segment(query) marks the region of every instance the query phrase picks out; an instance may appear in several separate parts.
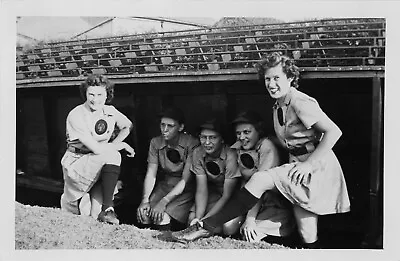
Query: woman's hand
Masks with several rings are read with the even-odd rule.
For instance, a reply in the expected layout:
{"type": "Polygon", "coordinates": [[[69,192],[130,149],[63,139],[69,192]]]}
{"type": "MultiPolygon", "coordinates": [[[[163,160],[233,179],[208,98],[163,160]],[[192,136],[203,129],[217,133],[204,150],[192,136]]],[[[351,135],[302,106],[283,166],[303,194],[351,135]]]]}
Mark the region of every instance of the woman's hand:
{"type": "Polygon", "coordinates": [[[135,156],[135,152],[134,150],[129,144],[125,143],[124,150],[127,151],[128,154],[126,155],[129,157],[133,157],[135,156]]]}
{"type": "Polygon", "coordinates": [[[255,218],[246,218],[245,222],[243,224],[240,228],[240,232],[243,236],[246,241],[251,242],[255,242],[257,237],[256,228],[255,218]]]}
{"type": "Polygon", "coordinates": [[[195,218],[190,222],[190,226],[195,225],[193,224],[200,223],[201,225],[201,220],[199,218],[195,218]]]}
{"type": "Polygon", "coordinates": [[[300,184],[304,185],[308,185],[309,183],[312,170],[312,166],[309,162],[305,161],[306,162],[296,162],[292,169],[288,172],[288,177],[291,181],[293,183],[296,185],[300,184]]]}
{"type": "Polygon", "coordinates": [[[161,223],[166,207],[169,202],[169,201],[164,198],[162,198],[154,207],[150,209],[150,216],[153,221],[154,224],[158,224],[161,223]]]}
{"type": "Polygon", "coordinates": [[[140,223],[144,223],[145,221],[149,219],[149,213],[151,209],[149,202],[145,202],[140,204],[137,210],[137,219],[140,223]]]}

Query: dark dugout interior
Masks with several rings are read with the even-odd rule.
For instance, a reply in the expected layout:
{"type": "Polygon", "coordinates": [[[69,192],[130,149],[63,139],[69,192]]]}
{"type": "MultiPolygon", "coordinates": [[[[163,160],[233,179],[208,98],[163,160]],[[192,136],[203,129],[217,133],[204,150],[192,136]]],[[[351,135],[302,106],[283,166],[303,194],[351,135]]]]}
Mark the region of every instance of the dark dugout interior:
{"type": "MultiPolygon", "coordinates": [[[[134,122],[134,130],[126,140],[135,147],[136,157],[132,159],[124,157],[121,178],[126,185],[125,196],[121,202],[119,209],[121,219],[124,223],[135,224],[135,212],[141,198],[142,184],[146,169],[147,152],[150,139],[159,134],[157,115],[163,107],[174,104],[184,111],[186,118],[186,131],[196,136],[196,127],[207,118],[215,116],[226,125],[225,142],[231,145],[235,139],[232,128],[229,123],[238,111],[249,109],[258,111],[265,121],[268,134],[273,134],[272,121],[272,100],[268,95],[262,83],[255,81],[228,81],[213,82],[177,82],[116,85],[114,105],[134,122]]],[[[358,248],[363,236],[367,230],[369,210],[369,194],[371,167],[375,160],[372,156],[372,140],[377,138],[372,132],[372,126],[381,124],[372,119],[373,101],[372,78],[342,78],[328,79],[301,79],[300,90],[317,99],[323,110],[341,129],[343,133],[334,150],[342,166],[347,184],[351,202],[351,212],[347,214],[322,216],[319,223],[321,239],[329,241],[332,248],[358,248]]],[[[65,120],[69,111],[81,102],[78,86],[47,88],[17,89],[17,114],[16,167],[21,169],[28,175],[39,176],[62,181],[62,174],[60,160],[65,150],[65,120]]],[[[16,188],[16,201],[27,204],[59,207],[59,194],[34,191],[28,188],[16,188]]]]}

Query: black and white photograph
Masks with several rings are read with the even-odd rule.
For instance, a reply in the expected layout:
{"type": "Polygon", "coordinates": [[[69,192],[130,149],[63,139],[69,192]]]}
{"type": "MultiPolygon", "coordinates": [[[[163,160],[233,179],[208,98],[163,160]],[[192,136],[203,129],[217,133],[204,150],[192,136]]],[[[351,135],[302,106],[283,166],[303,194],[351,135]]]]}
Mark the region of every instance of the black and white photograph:
{"type": "Polygon", "coordinates": [[[6,142],[0,158],[6,177],[4,229],[0,258],[7,260],[39,260],[96,258],[100,259],[163,258],[169,260],[234,258],[328,260],[400,260],[400,256],[395,246],[398,224],[395,158],[398,127],[392,125],[397,109],[394,80],[397,56],[395,0],[380,4],[376,1],[297,2],[281,1],[190,1],[105,1],[95,2],[71,1],[3,2],[2,34],[1,101],[0,105],[1,135],[6,142]]]}

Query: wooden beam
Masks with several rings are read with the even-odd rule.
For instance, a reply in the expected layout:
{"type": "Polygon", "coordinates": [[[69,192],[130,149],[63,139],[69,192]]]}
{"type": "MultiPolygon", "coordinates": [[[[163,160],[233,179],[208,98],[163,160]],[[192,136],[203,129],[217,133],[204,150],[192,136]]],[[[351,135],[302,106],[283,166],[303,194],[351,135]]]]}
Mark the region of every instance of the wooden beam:
{"type": "Polygon", "coordinates": [[[369,199],[370,197],[369,208],[369,226],[363,244],[369,248],[381,248],[383,245],[382,239],[383,229],[383,201],[382,192],[383,170],[382,164],[383,156],[383,141],[382,137],[383,129],[383,91],[381,81],[377,76],[372,79],[372,123],[371,128],[372,130],[371,151],[370,180],[369,199]]]}
{"type": "MultiPolygon", "coordinates": [[[[132,75],[128,74],[120,75],[108,75],[106,76],[116,84],[148,83],[171,82],[191,82],[224,81],[240,81],[257,80],[258,76],[254,68],[248,69],[229,70],[207,71],[201,71],[191,72],[187,71],[183,72],[161,73],[156,73],[136,74],[132,75]]],[[[306,79],[323,78],[369,78],[374,77],[385,78],[385,72],[384,67],[367,67],[363,68],[359,67],[355,68],[303,68],[301,71],[302,78],[306,79]]],[[[80,76],[78,77],[59,77],[36,79],[32,79],[18,80],[16,88],[52,87],[77,86],[85,79],[80,76]]]]}

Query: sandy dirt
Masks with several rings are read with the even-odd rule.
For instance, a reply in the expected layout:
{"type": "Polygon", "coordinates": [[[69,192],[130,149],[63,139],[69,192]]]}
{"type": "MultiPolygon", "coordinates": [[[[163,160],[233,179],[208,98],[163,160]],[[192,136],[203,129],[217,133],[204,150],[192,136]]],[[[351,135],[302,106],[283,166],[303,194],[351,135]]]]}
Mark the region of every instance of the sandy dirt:
{"type": "Polygon", "coordinates": [[[185,244],[170,241],[170,232],[163,232],[147,229],[140,229],[132,225],[123,224],[118,226],[101,223],[90,217],[76,215],[64,212],[57,208],[52,208],[24,205],[16,202],[15,209],[15,248],[18,249],[281,249],[286,247],[280,245],[263,242],[259,243],[251,243],[239,240],[217,236],[212,237],[185,244]]]}

